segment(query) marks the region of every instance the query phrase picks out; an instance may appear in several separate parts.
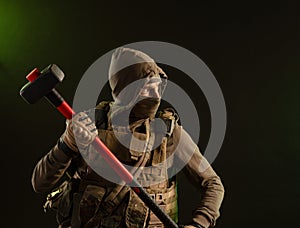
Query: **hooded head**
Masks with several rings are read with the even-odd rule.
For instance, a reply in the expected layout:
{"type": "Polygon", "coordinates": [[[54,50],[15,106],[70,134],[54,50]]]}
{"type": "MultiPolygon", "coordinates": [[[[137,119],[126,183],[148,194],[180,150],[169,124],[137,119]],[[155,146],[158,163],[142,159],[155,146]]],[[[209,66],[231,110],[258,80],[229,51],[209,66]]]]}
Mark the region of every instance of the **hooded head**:
{"type": "Polygon", "coordinates": [[[121,48],[116,49],[112,56],[109,71],[109,83],[112,91],[112,95],[115,100],[115,104],[119,107],[118,114],[126,111],[130,111],[130,117],[135,119],[154,118],[156,112],[160,103],[161,96],[165,86],[167,77],[163,71],[150,56],[140,51],[128,48],[121,47],[121,48]]]}

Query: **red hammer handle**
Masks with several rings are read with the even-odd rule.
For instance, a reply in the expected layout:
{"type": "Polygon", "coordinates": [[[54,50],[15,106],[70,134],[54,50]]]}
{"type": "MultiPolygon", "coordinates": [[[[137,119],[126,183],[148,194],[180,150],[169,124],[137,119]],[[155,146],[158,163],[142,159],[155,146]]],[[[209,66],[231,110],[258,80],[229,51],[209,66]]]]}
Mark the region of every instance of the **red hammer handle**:
{"type": "Polygon", "coordinates": [[[68,104],[66,101],[63,101],[61,105],[57,107],[57,110],[62,113],[65,117],[65,118],[69,119],[73,118],[71,117],[76,114],[73,110],[68,104]]]}

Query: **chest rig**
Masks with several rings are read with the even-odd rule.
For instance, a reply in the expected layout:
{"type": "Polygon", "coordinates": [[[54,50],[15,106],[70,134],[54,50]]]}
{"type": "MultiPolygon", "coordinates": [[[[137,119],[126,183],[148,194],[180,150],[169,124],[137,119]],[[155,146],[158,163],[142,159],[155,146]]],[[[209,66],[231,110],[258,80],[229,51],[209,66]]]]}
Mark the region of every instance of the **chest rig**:
{"type": "MultiPolygon", "coordinates": [[[[99,137],[121,162],[132,167],[131,172],[133,175],[162,209],[177,223],[177,202],[176,183],[174,179],[168,179],[168,165],[165,164],[168,156],[167,150],[169,139],[170,138],[177,120],[176,112],[171,109],[166,109],[158,112],[157,117],[162,120],[166,127],[163,131],[157,130],[157,126],[155,120],[151,125],[149,119],[143,120],[131,126],[112,126],[108,119],[108,113],[110,109],[111,102],[105,101],[97,105],[95,111],[95,123],[98,130],[99,137]],[[129,145],[123,145],[118,141],[123,138],[129,145]]],[[[98,201],[97,211],[93,212],[92,218],[87,218],[83,221],[86,225],[83,227],[120,227],[141,228],[145,227],[154,228],[164,227],[160,221],[145,205],[133,191],[127,185],[111,185],[111,182],[107,181],[103,178],[99,177],[96,185],[100,185],[98,189],[102,188],[100,199],[98,201]]],[[[83,205],[83,199],[87,204],[89,196],[85,196],[86,190],[92,188],[89,180],[87,185],[83,185],[83,197],[79,206],[83,205]]],[[[100,193],[95,189],[96,194],[100,193]]],[[[83,177],[83,183],[85,182],[83,177]]]]}

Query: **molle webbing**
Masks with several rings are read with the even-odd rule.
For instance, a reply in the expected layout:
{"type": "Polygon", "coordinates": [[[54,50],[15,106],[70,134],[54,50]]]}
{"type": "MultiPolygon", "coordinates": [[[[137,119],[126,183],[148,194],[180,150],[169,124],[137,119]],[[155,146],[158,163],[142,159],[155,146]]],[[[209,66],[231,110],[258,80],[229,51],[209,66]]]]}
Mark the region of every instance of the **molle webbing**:
{"type": "MultiPolygon", "coordinates": [[[[173,182],[170,188],[169,188],[165,191],[157,191],[153,192],[151,189],[147,189],[148,193],[165,212],[166,213],[176,222],[177,222],[177,194],[175,182],[173,182]]],[[[148,228],[160,227],[164,227],[162,223],[152,211],[150,211],[150,216],[148,224],[148,228]]]]}
{"type": "MultiPolygon", "coordinates": [[[[134,173],[135,178],[139,181],[142,186],[147,186],[152,185],[149,187],[145,187],[147,191],[156,202],[174,221],[177,221],[177,199],[176,186],[175,182],[169,182],[167,174],[167,166],[164,164],[166,160],[166,150],[168,137],[172,134],[175,122],[177,121],[176,114],[171,108],[158,112],[157,117],[161,118],[165,123],[167,127],[167,133],[154,132],[147,126],[146,136],[148,142],[146,148],[143,149],[143,153],[135,155],[134,151],[131,151],[131,158],[135,163],[136,173],[134,173]],[[154,137],[162,141],[160,146],[153,150],[154,137]],[[140,169],[137,167],[144,167],[148,169],[140,169]],[[152,180],[155,184],[151,184],[152,180]]],[[[126,225],[130,227],[136,227],[138,223],[144,227],[144,226],[142,217],[146,216],[147,208],[141,200],[132,192],[128,186],[115,185],[115,188],[108,187],[111,189],[104,198],[100,208],[93,218],[94,222],[99,222],[103,216],[107,216],[114,213],[114,212],[126,197],[128,192],[130,192],[130,197],[126,212],[126,225]],[[133,215],[138,212],[142,212],[139,216],[135,216],[130,218],[129,214],[133,215]],[[139,221],[135,221],[136,217],[139,217],[139,221]]],[[[111,103],[109,102],[101,102],[96,108],[96,127],[102,130],[103,135],[108,134],[109,125],[107,116],[111,103]]],[[[149,214],[148,227],[163,227],[163,225],[157,217],[151,212],[149,214]]],[[[118,132],[130,134],[132,129],[125,128],[121,126],[117,126],[117,129],[109,129],[118,132]]]]}

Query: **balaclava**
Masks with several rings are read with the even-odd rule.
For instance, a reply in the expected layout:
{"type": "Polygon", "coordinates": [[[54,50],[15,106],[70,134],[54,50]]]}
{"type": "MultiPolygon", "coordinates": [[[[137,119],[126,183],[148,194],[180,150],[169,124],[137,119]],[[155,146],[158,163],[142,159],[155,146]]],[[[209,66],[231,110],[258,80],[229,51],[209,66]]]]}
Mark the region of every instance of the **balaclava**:
{"type": "Polygon", "coordinates": [[[112,91],[112,95],[115,101],[113,112],[110,114],[114,117],[118,115],[121,120],[123,115],[126,118],[130,117],[130,121],[135,121],[141,119],[149,118],[153,119],[160,103],[160,98],[144,97],[140,95],[141,89],[150,81],[157,80],[161,81],[160,88],[160,93],[162,93],[166,83],[167,76],[160,67],[158,67],[154,60],[146,54],[140,51],[128,48],[121,47],[121,48],[116,49],[112,56],[109,71],[109,83],[112,91]]]}

